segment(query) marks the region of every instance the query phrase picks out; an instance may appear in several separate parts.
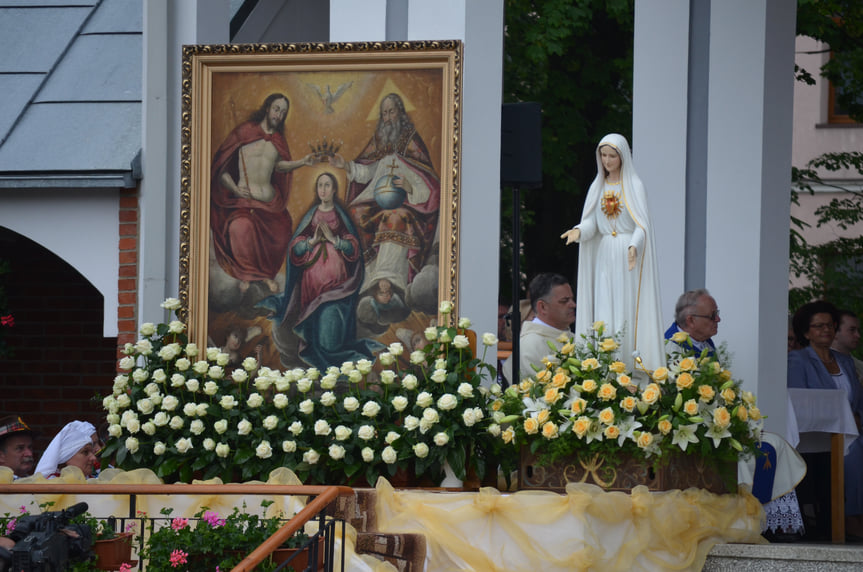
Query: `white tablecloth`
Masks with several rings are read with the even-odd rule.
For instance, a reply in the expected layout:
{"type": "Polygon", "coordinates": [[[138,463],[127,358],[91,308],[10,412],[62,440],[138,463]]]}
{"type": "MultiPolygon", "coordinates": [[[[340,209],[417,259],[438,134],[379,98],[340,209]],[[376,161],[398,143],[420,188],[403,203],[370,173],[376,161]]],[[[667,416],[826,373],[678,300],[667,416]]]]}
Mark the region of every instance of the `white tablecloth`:
{"type": "MultiPolygon", "coordinates": [[[[799,435],[798,451],[802,453],[830,452],[830,434],[836,433],[844,435],[844,450],[846,454],[851,445],[858,436],[857,426],[849,405],[845,391],[840,389],[817,389],[787,388],[799,435]]],[[[788,439],[793,445],[795,440],[791,434],[788,439]]]]}

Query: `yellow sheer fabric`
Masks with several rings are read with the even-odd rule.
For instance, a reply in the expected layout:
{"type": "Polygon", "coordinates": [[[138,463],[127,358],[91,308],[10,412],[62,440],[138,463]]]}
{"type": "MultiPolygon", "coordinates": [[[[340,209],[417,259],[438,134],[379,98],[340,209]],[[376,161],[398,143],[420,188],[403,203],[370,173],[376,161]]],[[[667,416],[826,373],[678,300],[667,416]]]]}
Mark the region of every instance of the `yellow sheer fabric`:
{"type": "Polygon", "coordinates": [[[701,570],[708,552],[715,543],[764,543],[760,533],[763,510],[759,502],[745,490],[737,495],[716,495],[698,489],[650,493],[646,487],[636,487],[631,494],[605,492],[595,485],[569,484],[565,495],[542,491],[523,491],[508,495],[492,488],[483,488],[477,493],[436,493],[394,489],[384,478],[377,482],[378,530],[389,532],[417,532],[426,534],[428,546],[428,571],[527,572],[541,570],[545,572],[564,571],[701,570]]]}
{"type": "MultiPolygon", "coordinates": [[[[142,495],[136,498],[136,509],[154,517],[162,517],[160,512],[163,507],[173,507],[171,517],[190,517],[205,507],[218,512],[222,515],[228,514],[236,507],[243,509],[244,502],[246,512],[269,516],[281,513],[290,516],[300,511],[307,501],[307,497],[289,496],[231,495],[142,495]],[[263,513],[260,504],[263,499],[275,501],[263,513]]],[[[54,503],[48,510],[59,510],[83,501],[88,503],[90,513],[99,518],[110,516],[127,517],[129,513],[129,496],[114,495],[8,494],[0,496],[0,514],[19,515],[19,508],[23,506],[33,515],[42,511],[38,507],[48,502],[54,503]]],[[[161,484],[161,480],[149,469],[140,469],[126,472],[118,469],[106,469],[95,479],[86,479],[78,467],[65,467],[58,478],[47,480],[40,474],[13,482],[16,483],[35,483],[50,482],[54,484],[66,483],[161,484]]],[[[359,555],[355,553],[356,531],[351,525],[346,524],[346,535],[345,570],[360,572],[390,572],[396,570],[393,566],[367,555],[359,555]]],[[[295,485],[302,484],[296,475],[286,467],[272,471],[266,484],[295,485]]],[[[336,527],[336,561],[335,570],[340,570],[341,524],[336,527]]],[[[13,483],[12,471],[0,466],[0,484],[13,483]]],[[[306,530],[310,535],[317,531],[318,526],[315,521],[306,524],[306,530]]],[[[196,484],[222,484],[221,480],[217,478],[205,481],[195,481],[196,484]]],[[[253,481],[245,484],[261,483],[253,481]]]]}

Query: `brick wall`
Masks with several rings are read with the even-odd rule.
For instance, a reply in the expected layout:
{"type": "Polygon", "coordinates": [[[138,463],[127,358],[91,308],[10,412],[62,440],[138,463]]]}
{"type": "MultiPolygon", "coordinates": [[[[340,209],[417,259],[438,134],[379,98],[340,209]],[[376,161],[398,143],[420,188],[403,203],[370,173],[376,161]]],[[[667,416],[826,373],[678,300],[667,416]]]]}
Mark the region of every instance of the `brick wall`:
{"type": "Polygon", "coordinates": [[[124,190],[120,195],[119,228],[119,265],[118,288],[118,351],[124,347],[126,343],[134,343],[137,339],[137,294],[139,221],[138,198],[136,190],[124,190]]]}

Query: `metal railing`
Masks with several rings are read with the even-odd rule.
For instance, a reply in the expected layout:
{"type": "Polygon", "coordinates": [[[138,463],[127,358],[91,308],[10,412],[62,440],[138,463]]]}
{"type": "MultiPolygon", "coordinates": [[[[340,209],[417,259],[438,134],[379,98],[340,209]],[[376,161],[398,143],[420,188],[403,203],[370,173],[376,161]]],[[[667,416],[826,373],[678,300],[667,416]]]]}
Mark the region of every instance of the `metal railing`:
{"type": "MultiPolygon", "coordinates": [[[[320,514],[321,524],[318,533],[312,537],[312,543],[309,548],[314,556],[319,548],[317,539],[328,530],[333,533],[335,524],[331,519],[327,525],[323,514],[327,506],[339,496],[354,495],[353,489],[345,486],[319,486],[252,484],[178,484],[164,485],[142,484],[70,484],[46,482],[22,484],[0,484],[0,495],[19,494],[113,495],[128,496],[129,502],[128,520],[141,520],[137,514],[137,497],[149,495],[172,495],[185,496],[208,495],[265,496],[302,496],[315,497],[298,513],[289,520],[269,538],[241,561],[231,572],[244,572],[252,570],[295,533],[316,516],[320,514]]],[[[334,542],[327,542],[325,550],[325,563],[331,571],[334,560],[334,542]]],[[[342,534],[341,567],[343,571],[345,562],[344,543],[345,526],[342,521],[342,534]]],[[[309,562],[317,562],[315,557],[309,562]]]]}

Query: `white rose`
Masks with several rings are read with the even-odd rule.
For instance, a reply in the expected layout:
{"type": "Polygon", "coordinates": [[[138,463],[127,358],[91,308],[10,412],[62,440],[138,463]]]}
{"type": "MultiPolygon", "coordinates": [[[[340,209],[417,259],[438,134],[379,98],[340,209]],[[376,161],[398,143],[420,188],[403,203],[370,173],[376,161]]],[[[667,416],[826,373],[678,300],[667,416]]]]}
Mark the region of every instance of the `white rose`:
{"type": "Polygon", "coordinates": [[[383,450],[381,454],[381,459],[387,464],[394,464],[397,460],[397,454],[395,450],[392,446],[386,446],[383,450]]]}
{"type": "Polygon", "coordinates": [[[262,440],[258,445],[255,450],[256,456],[262,459],[266,459],[272,457],[272,448],[268,440],[262,440]]]}
{"type": "Polygon", "coordinates": [[[447,371],[444,369],[436,369],[431,376],[431,380],[437,383],[442,383],[446,381],[447,375],[447,371]]]}
{"type": "Polygon", "coordinates": [[[160,305],[161,307],[170,311],[175,311],[181,308],[181,304],[179,299],[170,297],[164,300],[160,305]]]}
{"type": "Polygon", "coordinates": [[[151,436],[155,434],[157,428],[155,424],[151,421],[146,421],[141,427],[141,429],[146,435],[151,436]]]}
{"type": "Polygon", "coordinates": [[[141,325],[140,331],[141,335],[146,336],[153,336],[156,332],[156,327],[153,323],[147,322],[141,325]]]}
{"type": "Polygon", "coordinates": [[[227,431],[228,427],[228,421],[224,419],[220,419],[213,424],[214,429],[217,434],[223,434],[227,431]]]}
{"type": "Polygon", "coordinates": [[[393,431],[389,431],[385,437],[385,441],[387,444],[391,444],[400,438],[399,434],[393,431]]]}
{"type": "Polygon", "coordinates": [[[289,427],[288,429],[292,434],[296,436],[303,432],[303,426],[301,422],[297,421],[294,421],[289,427]]]}
{"type": "Polygon", "coordinates": [[[418,384],[418,380],[416,376],[412,374],[408,374],[403,377],[402,382],[402,387],[408,390],[415,390],[418,384]]]}
{"type": "Polygon", "coordinates": [[[417,365],[421,364],[425,362],[426,356],[425,351],[417,350],[410,353],[410,360],[411,364],[417,365]]]}
{"type": "Polygon", "coordinates": [[[475,410],[469,408],[462,412],[462,418],[464,423],[466,427],[471,427],[477,422],[475,410]]]}
{"type": "Polygon", "coordinates": [[[314,427],[314,431],[316,435],[329,435],[332,431],[332,430],[329,424],[326,420],[321,419],[315,422],[314,427]]]}
{"type": "Polygon", "coordinates": [[[391,370],[385,370],[381,372],[380,376],[381,384],[388,385],[393,383],[395,379],[395,372],[391,370]]]}
{"type": "MultiPolygon", "coordinates": [[[[160,389],[157,383],[150,382],[152,383],[147,384],[144,389],[144,393],[149,397],[156,393],[159,393],[160,389]]],[[[160,369],[156,371],[161,371],[160,369]]]]}
{"type": "Polygon", "coordinates": [[[221,407],[226,410],[230,410],[234,408],[238,403],[236,399],[231,395],[226,395],[221,398],[220,403],[221,407]]]}
{"type": "Polygon", "coordinates": [[[413,451],[415,455],[419,458],[425,458],[429,452],[429,448],[427,444],[421,442],[413,445],[413,451]]]}
{"type": "Polygon", "coordinates": [[[337,399],[334,393],[330,391],[326,391],[321,395],[320,400],[321,404],[328,407],[334,405],[337,399]]]}
{"type": "Polygon", "coordinates": [[[311,449],[303,454],[303,461],[309,464],[315,464],[319,461],[320,457],[319,453],[313,449],[311,449]]]}
{"type": "Polygon", "coordinates": [[[473,387],[470,383],[462,382],[458,387],[457,391],[459,395],[465,398],[469,398],[473,396],[473,387]]]}
{"type": "Polygon", "coordinates": [[[424,435],[424,434],[428,432],[434,424],[434,423],[428,421],[428,420],[424,418],[419,421],[419,427],[420,433],[424,435]]]}
{"type": "Polygon", "coordinates": [[[435,360],[434,365],[434,369],[446,369],[447,364],[446,360],[442,358],[439,358],[435,360]]]}
{"type": "Polygon", "coordinates": [[[111,424],[108,429],[108,432],[111,437],[117,438],[121,436],[123,431],[121,426],[118,424],[111,424]]]}
{"type": "Polygon", "coordinates": [[[184,387],[186,379],[182,374],[178,373],[174,373],[171,377],[171,386],[175,388],[184,387]]]}
{"type": "Polygon", "coordinates": [[[208,347],[205,353],[206,359],[210,361],[215,361],[217,357],[221,352],[220,348],[216,347],[208,347]]]}
{"type": "Polygon", "coordinates": [[[474,407],[473,410],[476,420],[479,421],[483,419],[484,418],[484,414],[483,409],[479,407],[474,407]]]}
{"type": "Polygon", "coordinates": [[[149,398],[151,402],[152,402],[154,406],[160,406],[162,402],[163,396],[159,393],[155,393],[157,394],[154,394],[149,398]]]}
{"type": "Polygon", "coordinates": [[[211,381],[207,381],[204,385],[204,393],[209,396],[214,396],[218,392],[219,386],[215,382],[211,381]]]}
{"type": "Polygon", "coordinates": [[[182,334],[185,330],[185,324],[177,320],[172,320],[168,325],[168,331],[173,334],[182,334]]]}
{"type": "Polygon", "coordinates": [[[378,355],[378,359],[381,364],[388,367],[394,363],[395,359],[393,355],[389,352],[383,352],[378,355]]]}
{"type": "Polygon", "coordinates": [[[470,328],[471,324],[471,319],[464,317],[459,318],[459,319],[457,324],[459,329],[465,329],[470,328]]]}
{"type": "Polygon", "coordinates": [[[375,418],[381,409],[381,406],[377,403],[373,401],[367,401],[363,406],[362,411],[362,415],[371,418],[375,418]]]}
{"type": "Polygon", "coordinates": [[[439,415],[437,411],[430,407],[423,410],[422,418],[428,422],[433,424],[439,422],[439,415]]]}
{"type": "Polygon", "coordinates": [[[329,446],[328,453],[331,458],[335,460],[339,460],[344,458],[345,454],[345,448],[342,446],[334,443],[329,446]]]}
{"type": "Polygon", "coordinates": [[[501,434],[501,430],[500,425],[499,425],[495,423],[490,425],[489,424],[488,430],[487,428],[488,433],[495,437],[497,437],[501,434]]]}
{"type": "Polygon", "coordinates": [[[141,339],[136,342],[135,346],[135,350],[142,355],[148,356],[152,354],[152,344],[149,340],[141,339]]]}
{"type": "Polygon", "coordinates": [[[438,446],[442,446],[446,445],[449,441],[449,436],[444,432],[439,432],[434,435],[434,443],[438,446]]]}
{"type": "Polygon", "coordinates": [[[390,401],[396,412],[402,412],[407,406],[409,402],[407,398],[403,396],[396,396],[390,401]]]}
{"type": "Polygon", "coordinates": [[[335,436],[336,440],[340,441],[344,441],[351,437],[352,429],[347,427],[343,425],[338,425],[335,430],[335,436]]]}
{"type": "Polygon", "coordinates": [[[126,430],[130,433],[134,434],[140,432],[140,421],[137,419],[129,419],[125,425],[126,430]]]}
{"type": "Polygon", "coordinates": [[[154,408],[153,404],[151,400],[144,398],[146,399],[141,399],[137,402],[136,406],[138,410],[144,415],[148,415],[152,412],[154,408]]]}
{"type": "Polygon", "coordinates": [[[198,391],[200,387],[200,382],[196,379],[193,378],[186,381],[185,385],[188,391],[193,392],[193,393],[198,391]]]}
{"type": "Polygon", "coordinates": [[[169,423],[170,419],[167,413],[163,411],[159,411],[161,412],[157,412],[153,418],[153,422],[157,427],[161,427],[166,425],[169,423]]]}
{"type": "Polygon", "coordinates": [[[310,379],[304,377],[297,381],[297,387],[300,392],[306,393],[312,389],[313,384],[310,379]]]}
{"type": "Polygon", "coordinates": [[[336,385],[338,380],[338,376],[333,374],[326,374],[321,378],[320,385],[322,389],[328,390],[333,389],[336,385]]]}
{"type": "Polygon", "coordinates": [[[185,358],[179,358],[175,363],[175,367],[180,371],[186,371],[191,367],[191,363],[189,359],[185,358]]]}
{"type": "Polygon", "coordinates": [[[160,383],[164,383],[167,379],[167,375],[162,368],[154,370],[152,377],[155,382],[160,383]]]}
{"type": "Polygon", "coordinates": [[[198,417],[202,417],[206,415],[209,407],[209,404],[205,403],[200,403],[196,405],[196,414],[198,417]]]}
{"type": "Polygon", "coordinates": [[[214,450],[216,446],[216,442],[211,438],[206,438],[203,442],[203,448],[208,451],[212,451],[214,450]]]}
{"type": "Polygon", "coordinates": [[[256,359],[252,357],[247,357],[242,361],[242,366],[247,372],[251,372],[257,369],[258,365],[256,359]]]}
{"type": "Polygon", "coordinates": [[[195,373],[200,374],[206,374],[209,369],[209,362],[202,360],[195,363],[192,368],[195,373]]]}
{"type": "Polygon", "coordinates": [[[361,359],[356,362],[356,368],[361,374],[366,375],[372,371],[373,364],[370,360],[366,359],[361,359]]]}
{"type": "Polygon", "coordinates": [[[177,430],[181,429],[185,423],[184,419],[180,417],[175,415],[171,419],[168,426],[172,429],[177,430]]]}
{"type": "Polygon", "coordinates": [[[205,428],[204,423],[199,419],[191,421],[189,429],[191,433],[195,435],[199,435],[203,432],[205,428]]]}
{"type": "Polygon", "coordinates": [[[279,420],[277,416],[273,415],[269,415],[263,420],[262,424],[264,428],[270,431],[274,430],[278,425],[279,420]]]}
{"type": "Polygon", "coordinates": [[[190,343],[186,345],[184,352],[187,357],[192,358],[196,358],[199,353],[199,349],[195,343],[190,343]]]}
{"type": "Polygon", "coordinates": [[[358,384],[364,379],[360,371],[355,369],[351,371],[348,375],[348,381],[351,383],[358,384]]]}
{"type": "Polygon", "coordinates": [[[224,371],[223,366],[217,365],[215,366],[209,367],[207,371],[207,375],[212,379],[216,380],[224,378],[224,371]]]}
{"type": "MultiPolygon", "coordinates": [[[[309,367],[304,373],[305,377],[307,377],[313,381],[317,380],[320,376],[320,373],[318,369],[314,367],[309,367]]],[[[304,374],[300,374],[301,377],[304,374]]]]}
{"type": "Polygon", "coordinates": [[[158,355],[162,360],[166,361],[170,361],[174,359],[179,353],[179,344],[172,343],[164,346],[159,350],[158,355]]]}
{"type": "Polygon", "coordinates": [[[128,371],[133,368],[135,364],[135,360],[130,356],[126,356],[120,360],[118,365],[119,369],[128,371]]]}
{"type": "Polygon", "coordinates": [[[412,431],[416,429],[419,425],[419,419],[412,415],[408,415],[404,421],[404,425],[406,429],[412,431]]]}
{"type": "Polygon", "coordinates": [[[273,405],[278,409],[284,409],[288,405],[289,401],[286,395],[281,393],[277,393],[273,398],[273,405]]]}
{"type": "Polygon", "coordinates": [[[314,408],[314,402],[310,399],[306,399],[299,404],[299,408],[300,412],[304,414],[309,415],[313,412],[314,408]]]}
{"type": "Polygon", "coordinates": [[[118,424],[120,419],[119,415],[115,413],[111,413],[107,415],[106,414],[106,419],[107,423],[112,425],[114,424],[118,424]]]}
{"type": "Polygon", "coordinates": [[[365,447],[361,450],[361,454],[363,461],[368,463],[374,461],[374,450],[369,447],[365,447]]]}
{"type": "Polygon", "coordinates": [[[437,404],[438,408],[442,410],[447,411],[454,409],[458,404],[458,399],[453,395],[448,393],[443,395],[438,399],[437,404]]]}
{"type": "Polygon", "coordinates": [[[157,441],[154,445],[153,449],[153,453],[158,456],[160,456],[164,454],[167,448],[165,443],[160,441],[157,441]]]}
{"type": "Polygon", "coordinates": [[[232,380],[237,383],[242,383],[248,380],[249,377],[247,372],[242,369],[235,369],[231,374],[232,380]]]}
{"type": "Polygon", "coordinates": [[[343,402],[344,409],[348,412],[352,412],[359,408],[359,401],[354,397],[346,397],[343,402]]]}
{"type": "Polygon", "coordinates": [[[132,410],[126,410],[122,415],[121,420],[122,418],[121,424],[125,425],[129,420],[137,420],[139,415],[132,410]]]}
{"type": "Polygon", "coordinates": [[[470,343],[468,338],[463,335],[456,335],[453,340],[453,346],[458,349],[464,349],[468,347],[470,343]]]}
{"type": "Polygon", "coordinates": [[[189,439],[184,437],[179,439],[175,444],[175,447],[179,453],[184,454],[193,448],[193,442],[189,439]]]}
{"type": "Polygon", "coordinates": [[[195,403],[186,403],[183,407],[183,413],[188,417],[194,417],[196,414],[196,410],[195,403]]]}
{"type": "Polygon", "coordinates": [[[254,409],[260,407],[263,403],[263,398],[258,392],[254,392],[249,395],[247,402],[247,407],[254,409]]]}
{"type": "Polygon", "coordinates": [[[361,440],[367,441],[374,438],[375,432],[374,427],[370,425],[363,425],[358,428],[357,435],[361,440]]]}
{"type": "Polygon", "coordinates": [[[282,443],[282,450],[287,453],[291,453],[296,451],[296,442],[291,440],[284,440],[282,443]]]}
{"type": "Polygon", "coordinates": [[[228,456],[230,452],[230,448],[228,444],[224,443],[219,443],[215,449],[217,456],[224,458],[228,456]]]}
{"type": "Polygon", "coordinates": [[[427,340],[432,342],[437,340],[438,334],[437,328],[433,326],[428,326],[424,331],[424,335],[427,340]]]}
{"type": "Polygon", "coordinates": [[[127,342],[127,343],[124,344],[124,348],[122,351],[125,355],[129,355],[129,356],[135,353],[135,348],[133,344],[127,342]]]}
{"type": "Polygon", "coordinates": [[[498,396],[502,394],[502,389],[500,385],[496,383],[493,383],[489,388],[489,392],[493,395],[498,396]]]}
{"type": "Polygon", "coordinates": [[[149,372],[146,370],[138,368],[132,373],[132,377],[133,381],[137,383],[141,383],[149,378],[149,372]]]}
{"type": "Polygon", "coordinates": [[[429,392],[424,391],[417,395],[417,405],[424,408],[427,407],[433,403],[433,397],[429,392]]]}
{"type": "Polygon", "coordinates": [[[247,419],[243,419],[238,423],[237,428],[239,435],[246,435],[250,433],[252,429],[252,424],[247,419]]]}
{"type": "Polygon", "coordinates": [[[356,368],[355,367],[354,363],[350,361],[346,361],[341,365],[340,372],[345,375],[347,375],[352,371],[356,368]]]}
{"type": "Polygon", "coordinates": [[[179,400],[173,395],[167,395],[162,401],[161,408],[166,411],[174,411],[179,404],[179,400]]]}
{"type": "Polygon", "coordinates": [[[438,341],[445,344],[451,342],[451,339],[449,331],[445,329],[441,329],[438,336],[438,341]]]}
{"type": "Polygon", "coordinates": [[[262,375],[258,375],[254,380],[254,385],[256,389],[260,392],[266,392],[270,388],[273,383],[272,379],[267,376],[262,375]]]}
{"type": "Polygon", "coordinates": [[[397,342],[393,342],[388,346],[387,351],[394,356],[401,356],[404,351],[404,347],[401,343],[397,342]]]}
{"type": "Polygon", "coordinates": [[[216,356],[215,360],[217,365],[223,368],[230,363],[230,355],[224,352],[219,352],[216,356]]]}
{"type": "Polygon", "coordinates": [[[453,305],[449,300],[445,300],[440,303],[439,312],[440,313],[445,315],[450,313],[453,309],[453,305]]]}

